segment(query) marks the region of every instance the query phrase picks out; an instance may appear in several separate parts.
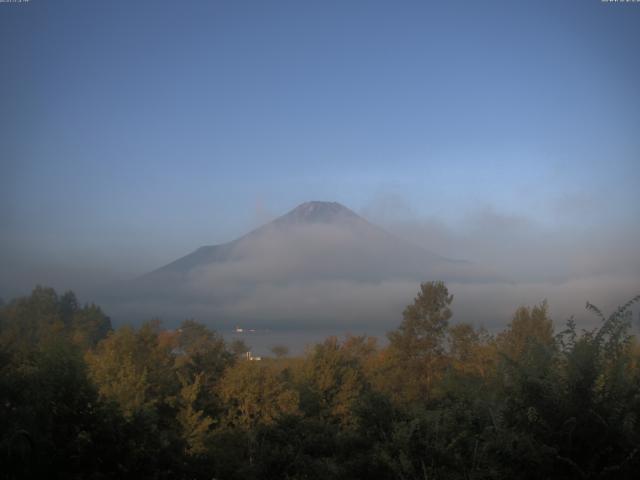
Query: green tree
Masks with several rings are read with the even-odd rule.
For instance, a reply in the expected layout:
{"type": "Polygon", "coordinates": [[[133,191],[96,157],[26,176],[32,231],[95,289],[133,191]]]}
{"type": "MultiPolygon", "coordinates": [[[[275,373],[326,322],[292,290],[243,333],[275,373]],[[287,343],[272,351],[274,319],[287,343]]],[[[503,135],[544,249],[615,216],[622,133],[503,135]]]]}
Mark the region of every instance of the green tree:
{"type": "Polygon", "coordinates": [[[100,307],[93,304],[90,304],[75,310],[71,318],[70,331],[70,335],[73,342],[85,349],[92,348],[96,346],[100,340],[104,339],[112,329],[110,318],[106,316],[100,307]]]}
{"type": "Polygon", "coordinates": [[[197,402],[202,389],[203,389],[204,373],[197,374],[192,382],[181,376],[181,388],[179,396],[179,403],[180,407],[177,415],[177,419],[182,429],[182,435],[187,445],[187,453],[191,455],[202,454],[206,452],[206,441],[214,420],[203,412],[197,408],[197,402]]]}
{"type": "Polygon", "coordinates": [[[37,285],[30,295],[12,300],[8,305],[3,308],[3,327],[0,336],[0,343],[14,352],[27,352],[46,342],[55,340],[67,332],[61,310],[58,296],[54,289],[37,285]]]}
{"type": "Polygon", "coordinates": [[[454,370],[464,375],[471,376],[477,376],[483,379],[487,379],[493,370],[494,372],[497,359],[497,353],[494,339],[483,328],[477,329],[468,324],[462,323],[448,327],[448,350],[447,354],[454,370]]]}
{"type": "Polygon", "coordinates": [[[517,361],[522,359],[532,352],[531,350],[539,347],[548,348],[554,348],[555,343],[553,323],[548,314],[548,305],[546,301],[532,308],[524,306],[518,308],[506,330],[500,333],[497,337],[497,344],[500,352],[512,360],[517,361]]]}
{"type": "Polygon", "coordinates": [[[231,342],[229,349],[232,354],[236,359],[243,358],[250,349],[247,345],[243,340],[238,340],[236,339],[231,342]]]}
{"type": "Polygon", "coordinates": [[[421,283],[420,290],[413,303],[405,308],[402,322],[396,330],[389,333],[388,362],[391,369],[387,372],[391,393],[397,399],[407,402],[426,401],[432,396],[432,388],[445,362],[445,344],[448,325],[452,315],[450,307],[453,299],[444,283],[437,281],[421,283]]]}
{"type": "Polygon", "coordinates": [[[192,320],[185,320],[177,330],[176,353],[176,367],[193,375],[204,371],[208,377],[218,378],[224,370],[232,361],[232,354],[227,351],[223,338],[203,324],[192,320]]]}
{"type": "Polygon", "coordinates": [[[302,389],[304,394],[303,398],[305,410],[326,420],[336,421],[346,426],[353,424],[355,419],[353,409],[358,399],[368,388],[359,355],[363,351],[364,342],[348,338],[345,344],[341,344],[336,337],[330,337],[321,344],[317,344],[307,357],[302,368],[302,389]]]}
{"type": "Polygon", "coordinates": [[[287,356],[289,353],[289,348],[283,345],[276,345],[271,348],[271,352],[278,358],[282,358],[287,356]]]}
{"type": "Polygon", "coordinates": [[[117,402],[125,415],[130,416],[137,412],[154,410],[164,405],[170,405],[179,390],[179,383],[173,369],[174,360],[171,350],[171,344],[160,343],[159,327],[157,322],[147,322],[137,330],[127,326],[120,328],[99,343],[96,349],[87,353],[86,360],[89,366],[90,376],[97,386],[102,397],[117,402]]]}
{"type": "Polygon", "coordinates": [[[125,464],[128,453],[122,448],[127,443],[116,440],[118,430],[123,424],[121,417],[100,403],[96,390],[88,379],[81,353],[76,346],[63,338],[32,350],[31,355],[9,360],[9,355],[3,355],[4,361],[0,360],[0,462],[2,466],[0,478],[12,479],[45,478],[115,478],[119,476],[119,466],[125,464]]]}
{"type": "Polygon", "coordinates": [[[281,376],[278,372],[264,363],[245,360],[238,362],[227,370],[219,386],[219,391],[228,411],[227,421],[232,425],[248,430],[252,429],[262,424],[271,424],[281,416],[298,413],[298,394],[281,376]]]}
{"type": "Polygon", "coordinates": [[[175,359],[175,369],[182,377],[193,383],[199,383],[197,397],[195,405],[209,415],[216,416],[219,412],[219,403],[215,391],[215,387],[222,377],[223,371],[235,361],[235,355],[228,351],[225,343],[221,336],[204,325],[193,320],[186,320],[179,326],[170,342],[174,347],[172,351],[175,359]]]}
{"type": "Polygon", "coordinates": [[[26,352],[47,342],[56,341],[62,338],[70,339],[82,348],[94,347],[111,329],[111,324],[109,319],[100,308],[92,304],[80,308],[75,294],[69,291],[60,296],[51,288],[37,286],[29,296],[15,299],[2,309],[0,325],[0,343],[15,352],[20,350],[26,352]]]}

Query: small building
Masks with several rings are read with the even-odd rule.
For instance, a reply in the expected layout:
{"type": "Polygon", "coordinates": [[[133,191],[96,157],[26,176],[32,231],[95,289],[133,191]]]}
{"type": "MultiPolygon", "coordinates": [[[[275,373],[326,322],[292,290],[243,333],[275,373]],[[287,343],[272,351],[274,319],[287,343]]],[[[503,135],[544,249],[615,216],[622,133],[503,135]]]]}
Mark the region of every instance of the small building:
{"type": "Polygon", "coordinates": [[[246,359],[250,361],[261,361],[261,357],[257,356],[255,358],[249,350],[245,355],[246,355],[246,359]]]}

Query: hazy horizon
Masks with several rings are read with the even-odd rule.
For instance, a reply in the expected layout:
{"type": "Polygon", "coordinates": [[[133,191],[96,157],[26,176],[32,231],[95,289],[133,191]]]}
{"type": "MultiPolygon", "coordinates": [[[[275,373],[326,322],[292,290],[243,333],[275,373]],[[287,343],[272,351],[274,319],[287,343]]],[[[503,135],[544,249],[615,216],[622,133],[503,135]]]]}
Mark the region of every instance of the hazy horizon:
{"type": "MultiPolygon", "coordinates": [[[[313,276],[314,252],[341,241],[344,234],[329,225],[311,225],[298,229],[294,238],[274,237],[251,253],[254,260],[196,270],[194,286],[186,297],[164,291],[157,292],[162,300],[142,301],[133,294],[126,300],[119,297],[123,288],[135,292],[133,280],[163,265],[136,272],[93,272],[84,278],[76,271],[65,277],[65,272],[48,271],[50,277],[39,272],[37,283],[77,292],[82,302],[96,302],[103,306],[116,324],[141,322],[153,318],[161,318],[169,328],[185,318],[196,318],[230,335],[232,326],[257,327],[262,333],[245,338],[251,344],[258,336],[258,352],[264,354],[278,338],[314,339],[331,334],[369,334],[381,337],[398,323],[403,309],[415,295],[420,281],[442,280],[444,275],[426,271],[423,278],[398,277],[353,279],[344,278],[351,267],[345,264],[343,273],[334,272],[341,260],[334,266],[322,264],[322,268],[333,272],[333,277],[313,276]],[[216,303],[216,292],[233,291],[233,284],[247,278],[258,281],[258,288],[230,309],[216,303]],[[199,291],[213,298],[205,303],[197,297],[199,291]],[[296,236],[305,239],[301,245],[297,243],[296,236]],[[97,283],[87,284],[87,277],[97,283]],[[272,335],[263,335],[267,329],[272,335]]],[[[634,255],[637,243],[604,233],[575,245],[561,230],[542,243],[542,228],[518,218],[511,218],[486,210],[469,217],[467,233],[431,219],[420,222],[407,221],[407,215],[390,215],[390,209],[407,210],[397,195],[387,199],[389,206],[378,218],[392,234],[445,257],[472,262],[469,276],[448,281],[449,290],[454,294],[454,321],[466,321],[493,331],[503,328],[517,307],[548,301],[556,324],[560,326],[571,316],[576,316],[581,327],[591,327],[598,319],[583,310],[586,300],[610,311],[634,296],[638,289],[638,258],[634,255]]],[[[25,289],[15,294],[27,294],[35,284],[25,283],[25,289]]],[[[371,208],[360,213],[372,215],[371,208]]]]}
{"type": "MultiPolygon", "coordinates": [[[[590,324],[583,307],[587,300],[609,311],[640,292],[640,55],[640,9],[636,5],[589,1],[506,2],[325,2],[313,5],[294,2],[46,2],[0,4],[0,57],[3,63],[0,126],[0,295],[5,301],[40,284],[76,291],[83,302],[109,299],[112,289],[204,246],[226,243],[310,200],[337,201],[394,235],[444,257],[467,260],[495,274],[495,280],[449,281],[455,318],[500,329],[519,305],[549,301],[552,316],[560,325],[571,313],[590,324]]],[[[370,309],[372,318],[352,323],[362,329],[389,330],[401,319],[402,307],[419,289],[415,279],[398,278],[376,283],[339,281],[282,287],[267,282],[241,303],[237,316],[275,304],[305,309],[296,299],[315,298],[318,319],[332,306],[348,312],[356,304],[370,309]]],[[[175,313],[163,308],[140,311],[140,319],[198,313],[206,320],[212,310],[176,307],[175,313]]],[[[118,304],[103,304],[116,324],[122,319],[118,304]]],[[[269,265],[273,277],[285,274],[269,265]]]]}

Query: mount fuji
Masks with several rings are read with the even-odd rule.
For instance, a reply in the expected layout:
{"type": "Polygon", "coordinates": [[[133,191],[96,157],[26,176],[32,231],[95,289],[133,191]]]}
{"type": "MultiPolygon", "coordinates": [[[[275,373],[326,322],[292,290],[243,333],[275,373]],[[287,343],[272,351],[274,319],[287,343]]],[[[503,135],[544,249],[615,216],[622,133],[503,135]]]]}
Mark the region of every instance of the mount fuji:
{"type": "Polygon", "coordinates": [[[153,303],[156,312],[164,317],[183,317],[212,318],[218,322],[229,323],[248,320],[257,324],[266,324],[315,321],[323,323],[363,322],[398,313],[415,292],[419,282],[428,280],[467,281],[472,275],[473,263],[445,258],[398,237],[371,223],[341,204],[334,202],[311,201],[300,205],[284,215],[228,243],[204,246],[139,278],[134,282],[135,304],[153,303]]]}

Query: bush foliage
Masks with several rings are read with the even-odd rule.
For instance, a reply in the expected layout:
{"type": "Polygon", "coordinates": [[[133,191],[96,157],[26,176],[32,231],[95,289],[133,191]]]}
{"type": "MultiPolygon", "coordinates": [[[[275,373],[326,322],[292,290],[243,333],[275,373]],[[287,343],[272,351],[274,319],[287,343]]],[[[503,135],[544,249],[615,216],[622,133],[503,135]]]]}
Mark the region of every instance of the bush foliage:
{"type": "Polygon", "coordinates": [[[73,292],[60,295],[50,288],[36,287],[31,295],[0,306],[0,478],[288,479],[496,479],[635,478],[640,467],[640,349],[630,330],[632,300],[607,317],[590,303],[586,307],[601,319],[598,328],[579,332],[572,320],[557,334],[545,304],[517,309],[508,327],[494,335],[471,325],[451,322],[453,298],[443,282],[422,283],[414,302],[405,309],[402,323],[388,335],[388,344],[382,348],[372,337],[329,338],[300,357],[291,357],[283,346],[274,351],[275,357],[251,362],[242,355],[243,345],[227,344],[218,333],[191,319],[175,330],[163,330],[157,321],[113,330],[109,318],[95,305],[80,306],[73,292]]]}

